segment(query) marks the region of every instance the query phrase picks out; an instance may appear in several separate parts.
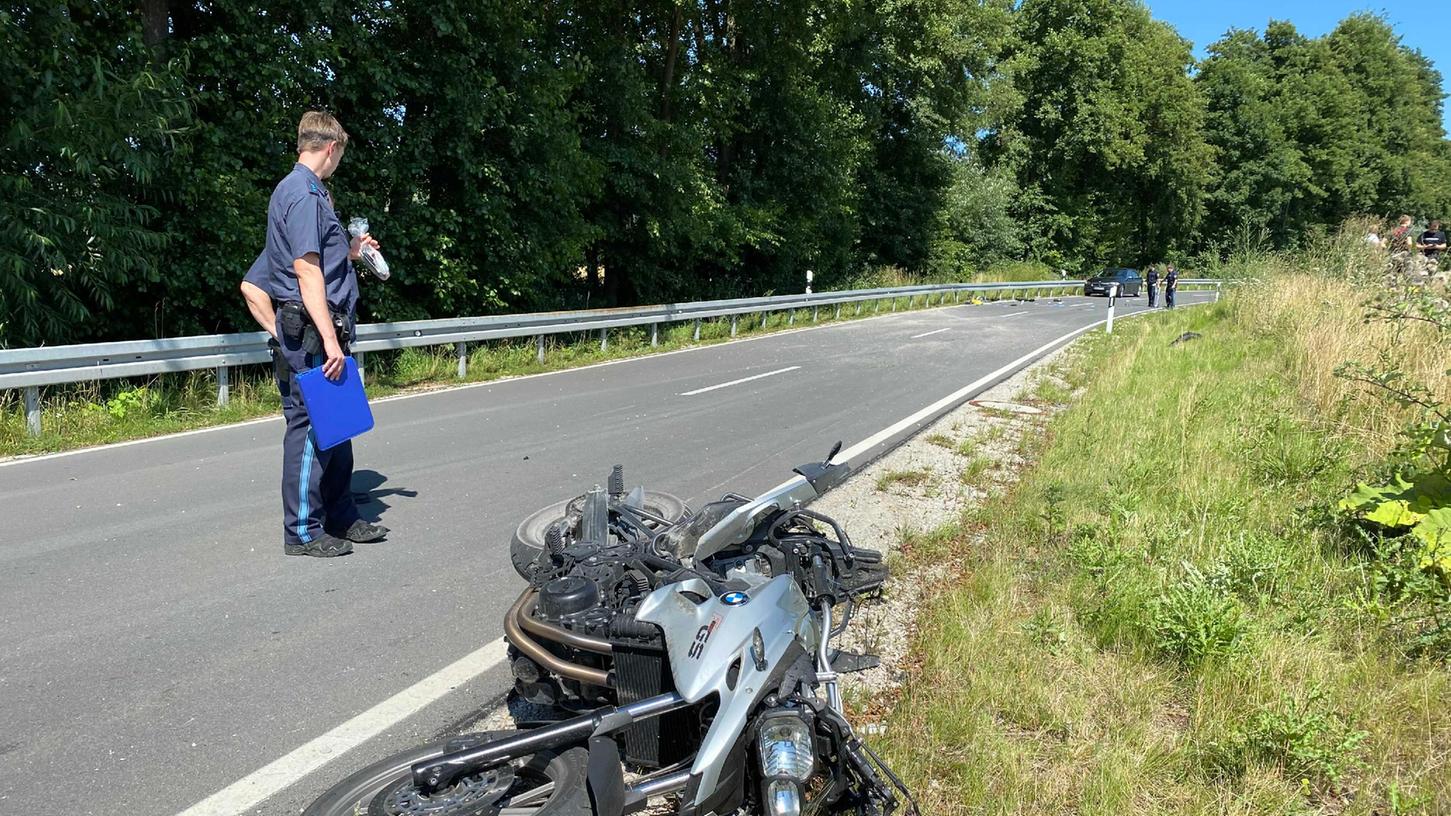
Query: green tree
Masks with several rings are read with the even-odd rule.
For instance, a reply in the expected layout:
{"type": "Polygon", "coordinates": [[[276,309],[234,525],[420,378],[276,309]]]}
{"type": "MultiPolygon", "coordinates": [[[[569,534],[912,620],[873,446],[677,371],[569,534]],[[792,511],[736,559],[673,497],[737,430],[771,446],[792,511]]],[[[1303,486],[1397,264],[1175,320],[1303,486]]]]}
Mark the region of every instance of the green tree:
{"type": "Polygon", "coordinates": [[[103,334],[108,312],[128,288],[161,277],[167,236],[156,224],[157,210],[145,202],[144,192],[155,191],[171,146],[190,120],[175,64],[153,62],[137,20],[106,2],[36,2],[0,6],[0,71],[6,78],[0,89],[0,306],[0,346],[67,342],[103,334]]]}
{"type": "Polygon", "coordinates": [[[1151,18],[1145,6],[1132,0],[1026,0],[1017,12],[1016,41],[1010,45],[1005,66],[1021,98],[1021,108],[986,144],[990,160],[1013,168],[1024,191],[1023,209],[1032,239],[1029,252],[1053,265],[1079,270],[1100,263],[1147,263],[1192,243],[1201,214],[1202,193],[1213,159],[1203,135],[1204,104],[1187,71],[1191,63],[1189,45],[1170,27],[1151,18]]]}

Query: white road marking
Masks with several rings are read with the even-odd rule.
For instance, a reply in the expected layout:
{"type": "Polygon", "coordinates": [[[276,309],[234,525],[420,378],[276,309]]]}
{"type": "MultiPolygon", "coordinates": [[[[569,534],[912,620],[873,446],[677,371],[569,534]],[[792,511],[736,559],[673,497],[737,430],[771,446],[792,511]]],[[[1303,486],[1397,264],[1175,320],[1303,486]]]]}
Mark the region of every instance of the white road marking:
{"type": "Polygon", "coordinates": [[[772,376],[800,369],[800,365],[788,367],[727,382],[682,393],[678,396],[692,396],[772,376]]]}
{"type": "Polygon", "coordinates": [[[1029,311],[1020,311],[1002,315],[995,316],[1002,319],[1023,315],[1029,313],[1029,311]]]}
{"type": "Polygon", "coordinates": [[[912,336],[910,339],[918,339],[948,331],[949,331],[949,327],[927,332],[917,335],[912,336]]]}
{"type": "Polygon", "coordinates": [[[479,649],[261,768],[183,811],[179,816],[234,816],[245,812],[281,791],[302,777],[358,746],[440,698],[453,689],[504,662],[507,656],[506,643],[500,638],[479,649]]]}
{"type": "Polygon", "coordinates": [[[1025,354],[994,371],[974,381],[903,419],[838,453],[833,461],[839,463],[847,462],[853,458],[869,451],[904,430],[970,397],[981,389],[992,384],[1002,377],[1013,372],[1042,354],[1086,332],[1105,324],[1107,320],[1101,320],[1065,334],[1025,354]]]}

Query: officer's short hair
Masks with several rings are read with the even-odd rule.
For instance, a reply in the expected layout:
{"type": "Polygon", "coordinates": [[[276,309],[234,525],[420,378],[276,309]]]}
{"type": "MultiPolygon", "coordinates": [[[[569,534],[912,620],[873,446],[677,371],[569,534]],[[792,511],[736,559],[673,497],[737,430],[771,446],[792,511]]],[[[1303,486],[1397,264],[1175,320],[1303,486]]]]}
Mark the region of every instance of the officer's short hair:
{"type": "Polygon", "coordinates": [[[327,113],[318,111],[308,111],[302,117],[298,127],[297,149],[299,153],[323,149],[331,142],[337,142],[345,146],[349,137],[336,118],[327,113]]]}

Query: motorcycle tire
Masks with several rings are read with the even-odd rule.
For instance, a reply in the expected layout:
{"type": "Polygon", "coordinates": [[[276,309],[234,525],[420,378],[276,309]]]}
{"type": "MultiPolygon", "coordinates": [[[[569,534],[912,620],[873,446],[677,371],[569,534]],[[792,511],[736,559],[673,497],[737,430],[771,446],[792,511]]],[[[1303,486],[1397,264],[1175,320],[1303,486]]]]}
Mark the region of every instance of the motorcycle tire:
{"type": "MultiPolygon", "coordinates": [[[[304,811],[302,816],[475,816],[497,812],[517,816],[594,816],[587,785],[588,751],[583,746],[554,751],[541,751],[510,763],[515,771],[502,803],[495,797],[469,802],[467,782],[477,777],[467,777],[449,790],[425,798],[412,791],[411,765],[460,746],[457,740],[412,749],[387,758],[356,772],[332,787],[304,811]]],[[[478,742],[509,735],[511,731],[473,733],[462,739],[478,742]]]]}
{"type": "MultiPolygon", "coordinates": [[[[518,526],[511,542],[510,551],[511,561],[517,573],[527,580],[532,577],[529,569],[545,546],[545,536],[550,526],[563,519],[572,512],[577,512],[583,503],[583,496],[552,504],[526,517],[518,526]]],[[[647,490],[644,495],[644,505],[647,512],[675,523],[690,516],[688,508],[683,500],[671,494],[647,490]]]]}

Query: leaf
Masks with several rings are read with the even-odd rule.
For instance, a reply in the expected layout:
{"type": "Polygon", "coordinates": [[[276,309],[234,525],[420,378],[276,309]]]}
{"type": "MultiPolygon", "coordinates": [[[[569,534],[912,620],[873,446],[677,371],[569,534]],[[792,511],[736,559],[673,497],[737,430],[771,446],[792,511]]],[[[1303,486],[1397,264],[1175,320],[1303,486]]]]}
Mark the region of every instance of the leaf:
{"type": "Polygon", "coordinates": [[[1411,535],[1425,547],[1418,564],[1423,568],[1433,568],[1447,575],[1451,575],[1451,507],[1440,507],[1430,511],[1412,528],[1411,535]]]}

